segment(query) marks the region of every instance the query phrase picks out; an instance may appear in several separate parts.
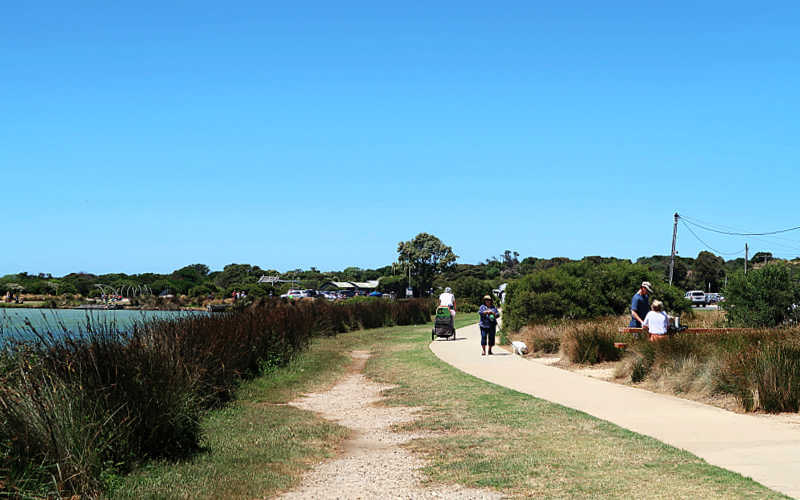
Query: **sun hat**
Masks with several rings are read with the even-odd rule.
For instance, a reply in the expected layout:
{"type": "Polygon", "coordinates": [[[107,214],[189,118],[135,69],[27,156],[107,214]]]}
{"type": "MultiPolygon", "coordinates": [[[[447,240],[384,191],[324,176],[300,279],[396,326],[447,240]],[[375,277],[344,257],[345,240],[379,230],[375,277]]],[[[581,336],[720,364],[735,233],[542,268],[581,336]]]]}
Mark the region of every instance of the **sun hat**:
{"type": "Polygon", "coordinates": [[[645,288],[649,293],[653,293],[652,283],[651,285],[651,283],[647,281],[643,281],[641,285],[641,287],[645,288]]]}
{"type": "Polygon", "coordinates": [[[493,300],[491,296],[487,295],[485,295],[482,300],[488,300],[492,301],[493,300]]]}

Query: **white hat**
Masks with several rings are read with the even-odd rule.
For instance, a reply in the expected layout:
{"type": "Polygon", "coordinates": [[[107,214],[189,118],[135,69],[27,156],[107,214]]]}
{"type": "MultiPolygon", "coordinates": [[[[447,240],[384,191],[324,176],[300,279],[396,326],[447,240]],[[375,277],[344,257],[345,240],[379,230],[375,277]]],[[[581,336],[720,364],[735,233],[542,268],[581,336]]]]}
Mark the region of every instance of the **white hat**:
{"type": "Polygon", "coordinates": [[[653,293],[653,288],[651,283],[647,281],[643,281],[641,285],[641,287],[645,288],[649,293],[653,293]]]}

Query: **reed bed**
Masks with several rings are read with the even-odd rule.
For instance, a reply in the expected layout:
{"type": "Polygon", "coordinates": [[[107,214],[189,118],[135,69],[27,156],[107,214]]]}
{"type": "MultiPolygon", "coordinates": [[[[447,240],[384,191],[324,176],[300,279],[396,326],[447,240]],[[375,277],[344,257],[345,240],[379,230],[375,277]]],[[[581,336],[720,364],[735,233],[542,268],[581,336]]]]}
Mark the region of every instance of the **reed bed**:
{"type": "Polygon", "coordinates": [[[5,350],[0,351],[0,496],[41,496],[98,495],[117,476],[149,458],[184,458],[199,450],[200,436],[199,420],[204,411],[231,400],[240,381],[284,364],[304,349],[315,335],[330,335],[361,328],[426,323],[430,318],[430,302],[425,300],[391,301],[377,299],[339,303],[316,301],[287,302],[262,300],[239,312],[217,315],[201,315],[126,325],[87,323],[86,327],[74,332],[56,323],[42,332],[30,326],[24,332],[4,332],[5,350]]]}

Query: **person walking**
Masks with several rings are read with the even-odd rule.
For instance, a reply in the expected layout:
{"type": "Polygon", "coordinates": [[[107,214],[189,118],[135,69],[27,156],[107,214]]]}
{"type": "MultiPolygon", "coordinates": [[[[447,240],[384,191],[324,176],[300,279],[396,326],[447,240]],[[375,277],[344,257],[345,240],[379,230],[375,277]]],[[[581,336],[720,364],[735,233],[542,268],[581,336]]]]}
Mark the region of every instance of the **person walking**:
{"type": "Polygon", "coordinates": [[[643,320],[650,310],[648,295],[653,293],[653,289],[651,283],[647,281],[643,281],[638,292],[633,296],[630,309],[631,311],[631,319],[629,325],[632,328],[641,328],[643,320]]]}
{"type": "Polygon", "coordinates": [[[478,310],[480,319],[479,325],[481,333],[481,339],[482,355],[487,355],[486,348],[488,344],[488,354],[492,355],[492,348],[495,344],[495,340],[497,321],[499,317],[499,311],[493,304],[493,300],[491,296],[487,295],[483,297],[483,303],[478,310]]]}
{"type": "Polygon", "coordinates": [[[455,324],[454,323],[454,317],[456,313],[456,300],[451,288],[450,287],[446,287],[443,293],[439,297],[439,307],[447,307],[450,311],[451,319],[451,323],[455,324]]]}
{"type": "Polygon", "coordinates": [[[650,311],[648,312],[642,323],[644,328],[649,334],[649,340],[653,342],[661,340],[667,337],[669,322],[668,316],[663,310],[663,303],[658,300],[654,300],[650,311]]]}

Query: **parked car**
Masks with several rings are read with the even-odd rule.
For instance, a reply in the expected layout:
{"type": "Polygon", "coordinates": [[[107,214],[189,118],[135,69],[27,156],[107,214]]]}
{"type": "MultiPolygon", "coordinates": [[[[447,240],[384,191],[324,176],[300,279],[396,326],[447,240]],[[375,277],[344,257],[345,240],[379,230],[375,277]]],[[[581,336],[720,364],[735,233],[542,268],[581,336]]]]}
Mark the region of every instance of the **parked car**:
{"type": "Polygon", "coordinates": [[[280,295],[281,298],[295,299],[304,298],[309,296],[305,290],[294,289],[290,289],[287,293],[280,295]]]}
{"type": "Polygon", "coordinates": [[[708,301],[705,293],[701,290],[692,290],[685,293],[685,298],[691,301],[693,306],[701,307],[707,305],[708,301]]]}

